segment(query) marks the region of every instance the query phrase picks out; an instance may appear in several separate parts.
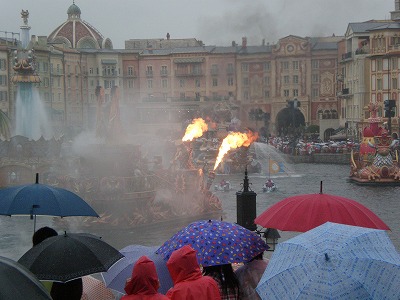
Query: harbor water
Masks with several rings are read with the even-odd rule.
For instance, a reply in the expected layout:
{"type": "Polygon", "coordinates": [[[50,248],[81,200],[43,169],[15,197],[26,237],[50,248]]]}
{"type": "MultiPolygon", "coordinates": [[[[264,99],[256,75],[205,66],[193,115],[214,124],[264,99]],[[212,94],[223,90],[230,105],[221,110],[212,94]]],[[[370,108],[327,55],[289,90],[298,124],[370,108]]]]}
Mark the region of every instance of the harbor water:
{"type": "MultiPolygon", "coordinates": [[[[387,186],[383,187],[361,186],[348,182],[349,166],[345,165],[319,164],[300,164],[286,165],[290,173],[284,173],[277,176],[271,175],[278,188],[276,192],[262,193],[262,186],[266,179],[265,169],[259,174],[249,174],[250,188],[257,193],[257,215],[261,214],[267,208],[273,204],[288,197],[300,194],[308,194],[319,193],[321,180],[323,183],[323,192],[349,198],[357,201],[366,206],[380,217],[391,229],[388,234],[399,252],[400,246],[400,200],[399,195],[400,187],[387,186]]],[[[95,227],[79,228],[74,229],[75,232],[88,232],[100,236],[107,242],[119,249],[131,244],[154,245],[160,245],[175,233],[194,220],[184,218],[161,224],[152,224],[130,229],[99,229],[95,227]]],[[[0,216],[0,255],[18,260],[31,246],[31,239],[33,232],[33,221],[27,216],[0,216]]],[[[230,181],[233,188],[229,191],[213,191],[221,199],[223,210],[220,215],[214,215],[213,218],[233,222],[237,221],[236,202],[236,192],[241,189],[244,178],[244,174],[217,175],[213,184],[219,183],[223,179],[230,181]]],[[[38,216],[36,228],[43,226],[54,226],[53,218],[46,216],[38,216]]],[[[279,231],[281,237],[279,243],[300,233],[279,231]]],[[[55,228],[62,234],[64,228],[55,228]]]]}

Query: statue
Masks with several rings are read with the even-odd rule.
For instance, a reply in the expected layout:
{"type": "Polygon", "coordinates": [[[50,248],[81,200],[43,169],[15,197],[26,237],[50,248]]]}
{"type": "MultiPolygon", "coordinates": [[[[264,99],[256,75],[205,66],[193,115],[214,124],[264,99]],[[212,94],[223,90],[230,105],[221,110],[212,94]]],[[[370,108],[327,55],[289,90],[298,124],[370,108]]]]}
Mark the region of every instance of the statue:
{"type": "Polygon", "coordinates": [[[29,11],[27,10],[22,10],[21,13],[21,18],[23,19],[24,25],[28,25],[29,11]]]}

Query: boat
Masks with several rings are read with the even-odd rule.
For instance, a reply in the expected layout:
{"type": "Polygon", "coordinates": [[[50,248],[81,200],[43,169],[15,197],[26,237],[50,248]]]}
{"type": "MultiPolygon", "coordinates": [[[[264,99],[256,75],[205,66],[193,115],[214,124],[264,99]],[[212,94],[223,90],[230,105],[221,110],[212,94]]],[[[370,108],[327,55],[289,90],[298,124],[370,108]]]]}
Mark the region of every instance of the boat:
{"type": "Polygon", "coordinates": [[[275,183],[270,179],[268,179],[268,181],[264,184],[262,189],[264,193],[267,192],[267,193],[271,192],[275,192],[277,189],[277,187],[275,183]]]}
{"type": "Polygon", "coordinates": [[[361,185],[373,185],[377,186],[390,185],[400,185],[400,169],[398,149],[398,140],[392,138],[387,129],[378,125],[382,123],[381,117],[376,117],[376,112],[378,109],[378,105],[374,103],[369,103],[369,109],[372,115],[368,120],[370,124],[363,129],[363,138],[358,151],[352,150],[350,158],[350,173],[349,180],[354,183],[361,185]]]}
{"type": "Polygon", "coordinates": [[[222,191],[227,192],[234,189],[233,188],[231,182],[226,180],[222,180],[219,184],[215,184],[214,186],[214,190],[217,191],[222,191]]]}

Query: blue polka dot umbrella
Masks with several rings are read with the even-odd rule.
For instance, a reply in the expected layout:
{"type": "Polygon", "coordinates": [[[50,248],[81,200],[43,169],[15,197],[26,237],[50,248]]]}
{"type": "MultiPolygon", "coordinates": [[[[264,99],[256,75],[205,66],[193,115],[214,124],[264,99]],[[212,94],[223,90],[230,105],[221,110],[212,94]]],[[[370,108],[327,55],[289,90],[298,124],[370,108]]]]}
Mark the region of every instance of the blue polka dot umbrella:
{"type": "Polygon", "coordinates": [[[168,260],[172,252],[188,244],[197,251],[198,262],[203,266],[224,265],[222,264],[248,262],[257,255],[269,248],[259,235],[237,224],[223,221],[209,220],[195,221],[175,234],[160,247],[156,252],[164,257],[165,260],[168,260]]]}

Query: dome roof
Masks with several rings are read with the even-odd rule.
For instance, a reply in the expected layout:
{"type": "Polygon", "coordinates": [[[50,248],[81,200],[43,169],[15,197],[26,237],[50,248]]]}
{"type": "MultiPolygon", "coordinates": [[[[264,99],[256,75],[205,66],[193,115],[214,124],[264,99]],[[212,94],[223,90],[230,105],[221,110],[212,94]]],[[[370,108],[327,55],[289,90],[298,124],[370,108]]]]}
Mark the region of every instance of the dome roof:
{"type": "Polygon", "coordinates": [[[74,2],[68,9],[67,12],[68,16],[71,15],[79,15],[80,17],[81,12],[80,8],[76,5],[75,4],[74,2]]]}
{"type": "Polygon", "coordinates": [[[109,38],[105,38],[98,30],[88,23],[81,19],[81,11],[79,7],[74,3],[67,10],[68,19],[54,30],[48,37],[48,43],[62,43],[71,48],[103,49],[104,48],[109,49],[113,49],[112,43],[109,38]]]}

